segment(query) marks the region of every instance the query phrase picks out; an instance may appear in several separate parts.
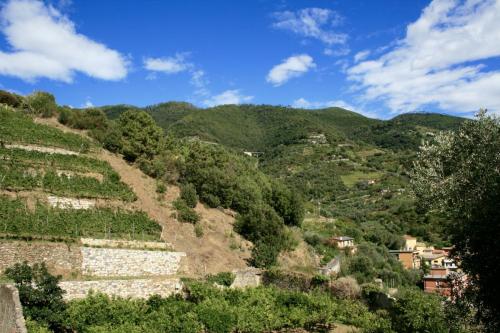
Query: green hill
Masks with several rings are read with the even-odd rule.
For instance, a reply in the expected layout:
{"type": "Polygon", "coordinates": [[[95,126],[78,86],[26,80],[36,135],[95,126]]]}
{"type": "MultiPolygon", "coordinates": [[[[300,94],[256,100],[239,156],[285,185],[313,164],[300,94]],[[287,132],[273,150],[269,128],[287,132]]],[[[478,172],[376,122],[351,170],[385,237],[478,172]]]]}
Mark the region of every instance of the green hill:
{"type": "MultiPolygon", "coordinates": [[[[330,108],[315,110],[294,109],[289,107],[265,105],[226,105],[203,109],[184,102],[169,102],[141,108],[152,116],[159,125],[168,132],[178,137],[196,137],[204,141],[216,142],[225,146],[246,151],[264,151],[279,145],[297,143],[308,138],[312,134],[324,134],[330,142],[341,142],[346,140],[398,150],[405,149],[415,150],[424,138],[439,130],[452,130],[457,128],[464,119],[447,115],[427,113],[404,114],[387,121],[372,119],[342,108],[330,108]]],[[[124,105],[102,107],[102,109],[112,120],[127,109],[140,110],[140,108],[124,105]]]]}

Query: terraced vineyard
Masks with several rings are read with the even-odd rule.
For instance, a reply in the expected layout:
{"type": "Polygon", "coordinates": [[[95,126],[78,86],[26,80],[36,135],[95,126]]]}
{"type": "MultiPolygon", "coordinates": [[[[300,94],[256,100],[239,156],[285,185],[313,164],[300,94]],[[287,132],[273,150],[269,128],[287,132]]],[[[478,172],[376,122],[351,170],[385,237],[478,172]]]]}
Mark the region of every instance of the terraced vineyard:
{"type": "Polygon", "coordinates": [[[29,209],[25,201],[21,199],[12,199],[0,195],[0,233],[5,235],[28,236],[55,236],[70,240],[81,237],[147,240],[160,240],[161,228],[156,222],[150,219],[142,212],[131,212],[123,210],[103,209],[80,210],[51,208],[38,201],[33,212],[29,209]]]}
{"type": "Polygon", "coordinates": [[[93,145],[90,141],[78,135],[70,133],[64,133],[48,126],[37,124],[28,116],[4,106],[0,106],[0,139],[2,143],[9,143],[14,142],[64,148],[75,151],[88,151],[93,145]]]}
{"type": "Polygon", "coordinates": [[[34,168],[27,169],[24,165],[10,161],[0,161],[0,189],[11,190],[33,190],[40,189],[47,192],[60,195],[91,198],[120,199],[126,201],[131,201],[135,200],[135,195],[128,187],[119,180],[119,176],[115,173],[105,174],[103,181],[94,178],[76,174],[71,174],[70,170],[66,173],[63,171],[59,174],[52,169],[34,168]]]}

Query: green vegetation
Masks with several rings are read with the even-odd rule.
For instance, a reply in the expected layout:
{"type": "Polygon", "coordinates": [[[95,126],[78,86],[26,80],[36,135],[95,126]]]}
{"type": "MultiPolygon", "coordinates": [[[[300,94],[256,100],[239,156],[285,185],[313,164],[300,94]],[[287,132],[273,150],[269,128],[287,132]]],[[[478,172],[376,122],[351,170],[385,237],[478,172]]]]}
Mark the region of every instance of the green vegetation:
{"type": "Polygon", "coordinates": [[[23,307],[23,315],[27,318],[29,324],[33,320],[32,326],[49,328],[53,331],[58,332],[64,331],[64,326],[63,322],[65,317],[66,305],[63,301],[63,290],[57,285],[61,278],[49,274],[45,264],[36,264],[31,267],[26,262],[21,264],[19,263],[9,268],[5,271],[5,275],[13,280],[18,290],[21,303],[23,307]]]}
{"type": "Polygon", "coordinates": [[[35,123],[32,118],[19,112],[13,111],[0,105],[0,137],[2,142],[7,143],[14,143],[35,144],[45,146],[52,146],[64,148],[76,151],[86,152],[92,145],[92,143],[78,135],[70,133],[65,133],[51,127],[35,123]]]}
{"type": "Polygon", "coordinates": [[[173,202],[174,207],[177,211],[177,217],[179,221],[184,222],[195,224],[199,221],[200,217],[183,199],[180,198],[173,202]]]}
{"type": "Polygon", "coordinates": [[[486,328],[488,332],[496,332],[500,330],[500,310],[498,280],[499,266],[490,264],[497,261],[500,254],[498,243],[498,235],[500,235],[500,216],[498,210],[500,199],[500,119],[486,115],[486,111],[480,111],[476,121],[466,121],[457,132],[439,135],[435,140],[423,146],[416,161],[412,181],[415,193],[423,209],[435,209],[445,214],[448,218],[445,228],[455,247],[455,255],[469,278],[469,283],[462,295],[471,312],[477,314],[477,318],[486,328]]]}
{"type": "Polygon", "coordinates": [[[54,169],[45,170],[42,168],[32,168],[28,169],[23,164],[10,160],[4,160],[0,162],[0,173],[2,176],[0,180],[0,189],[17,190],[32,190],[39,189],[53,194],[80,197],[94,198],[121,199],[127,201],[134,201],[136,198],[134,193],[130,190],[128,186],[121,182],[117,173],[113,172],[104,175],[104,181],[89,176],[67,173],[58,174],[54,169]]]}
{"type": "Polygon", "coordinates": [[[0,104],[4,104],[15,108],[21,106],[22,100],[22,96],[17,95],[3,90],[0,90],[0,104]]]}
{"type": "Polygon", "coordinates": [[[360,303],[335,299],[326,294],[284,291],[273,288],[260,288],[243,290],[219,290],[201,283],[189,283],[187,288],[188,296],[186,300],[176,297],[163,298],[153,297],[146,301],[140,300],[111,299],[102,295],[92,295],[84,300],[71,302],[68,306],[67,319],[69,326],[80,332],[170,332],[197,333],[201,331],[216,333],[242,332],[255,333],[284,329],[305,328],[309,330],[331,326],[335,323],[343,323],[365,328],[367,332],[390,332],[390,320],[371,313],[360,303]]]}
{"type": "Polygon", "coordinates": [[[31,111],[38,115],[47,118],[53,116],[57,110],[57,106],[55,98],[52,94],[45,92],[37,91],[26,97],[26,101],[31,111]]]}
{"type": "Polygon", "coordinates": [[[196,205],[198,201],[198,196],[196,190],[196,189],[193,184],[189,183],[181,186],[181,191],[180,195],[181,199],[185,201],[185,202],[189,207],[194,208],[196,205]]]}
{"type": "Polygon", "coordinates": [[[112,174],[114,171],[109,164],[103,161],[83,155],[48,154],[36,151],[28,151],[23,149],[11,148],[8,149],[0,147],[0,160],[2,164],[7,162],[26,167],[45,168],[43,169],[53,168],[61,170],[80,172],[93,172],[103,174],[112,174]]]}
{"type": "Polygon", "coordinates": [[[13,235],[56,236],[72,239],[81,237],[148,240],[160,240],[161,228],[156,222],[151,220],[143,212],[130,212],[123,210],[102,209],[82,210],[72,210],[51,208],[38,202],[33,212],[28,208],[26,202],[20,199],[10,199],[4,196],[0,196],[0,233],[13,235]]]}

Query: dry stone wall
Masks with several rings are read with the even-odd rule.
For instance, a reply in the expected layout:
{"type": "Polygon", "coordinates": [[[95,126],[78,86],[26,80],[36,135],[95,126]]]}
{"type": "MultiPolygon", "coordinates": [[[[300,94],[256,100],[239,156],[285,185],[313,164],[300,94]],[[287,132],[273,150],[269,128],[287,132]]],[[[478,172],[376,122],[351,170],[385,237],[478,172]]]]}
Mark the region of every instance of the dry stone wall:
{"type": "Polygon", "coordinates": [[[80,153],[72,151],[60,148],[48,147],[32,145],[10,144],[8,144],[4,146],[9,149],[16,148],[16,149],[20,149],[28,151],[34,151],[51,154],[76,155],[80,155],[78,154],[80,153]]]}
{"type": "Polygon", "coordinates": [[[68,209],[80,209],[85,210],[89,209],[94,208],[96,204],[94,200],[69,198],[53,196],[48,196],[47,200],[50,206],[55,208],[68,209]]]}
{"type": "Polygon", "coordinates": [[[18,293],[17,289],[11,285],[0,285],[0,333],[25,333],[27,332],[18,293]]]}
{"type": "Polygon", "coordinates": [[[179,268],[181,260],[186,254],[182,252],[150,251],[144,250],[119,249],[103,248],[82,247],[82,268],[83,274],[88,275],[104,277],[115,276],[142,276],[155,275],[159,276],[176,274],[179,268]]]}
{"type": "Polygon", "coordinates": [[[182,292],[182,284],[179,278],[173,279],[144,279],[122,280],[107,280],[85,281],[64,281],[59,284],[62,289],[65,290],[64,298],[67,300],[77,299],[86,297],[90,291],[102,293],[112,296],[117,296],[127,298],[147,298],[153,295],[158,295],[165,297],[182,292]]]}
{"type": "Polygon", "coordinates": [[[79,245],[69,245],[64,243],[38,242],[14,241],[1,241],[0,244],[0,274],[7,268],[17,263],[25,261],[31,264],[41,262],[45,262],[51,271],[58,274],[65,274],[80,270],[82,265],[82,257],[79,245]]]}

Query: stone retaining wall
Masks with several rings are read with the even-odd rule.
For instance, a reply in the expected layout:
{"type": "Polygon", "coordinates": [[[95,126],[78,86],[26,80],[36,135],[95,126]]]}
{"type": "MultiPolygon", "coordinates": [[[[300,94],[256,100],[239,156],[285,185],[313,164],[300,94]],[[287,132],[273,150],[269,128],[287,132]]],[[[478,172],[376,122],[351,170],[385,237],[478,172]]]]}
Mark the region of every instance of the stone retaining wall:
{"type": "Polygon", "coordinates": [[[0,242],[0,274],[7,268],[17,263],[27,261],[31,264],[44,261],[52,273],[65,275],[76,271],[80,271],[82,266],[82,258],[80,248],[77,244],[71,245],[63,243],[42,242],[34,241],[30,242],[22,241],[12,241],[4,240],[0,242]]]}
{"type": "Polygon", "coordinates": [[[135,279],[133,280],[109,280],[87,281],[68,281],[60,282],[60,287],[67,292],[64,295],[65,300],[70,300],[74,299],[85,298],[91,290],[95,292],[103,293],[112,296],[139,298],[147,298],[153,295],[159,295],[163,297],[182,292],[182,284],[180,279],[135,279]]]}
{"type": "Polygon", "coordinates": [[[64,197],[48,196],[47,199],[50,206],[55,208],[68,209],[81,209],[86,210],[92,208],[96,206],[95,200],[82,199],[68,198],[64,197]]]}
{"type": "Polygon", "coordinates": [[[35,151],[45,153],[52,154],[75,155],[79,155],[79,153],[77,152],[72,151],[60,148],[48,147],[33,145],[10,144],[9,144],[6,144],[5,147],[9,149],[20,149],[28,151],[35,151]]]}
{"type": "Polygon", "coordinates": [[[0,285],[0,333],[25,333],[27,332],[23,315],[22,308],[20,303],[18,291],[14,286],[10,285],[0,285]]]}
{"type": "Polygon", "coordinates": [[[182,252],[150,251],[144,250],[117,249],[82,247],[82,270],[83,274],[103,277],[116,276],[124,276],[171,275],[176,273],[180,266],[180,261],[186,254],[182,252]]]}

